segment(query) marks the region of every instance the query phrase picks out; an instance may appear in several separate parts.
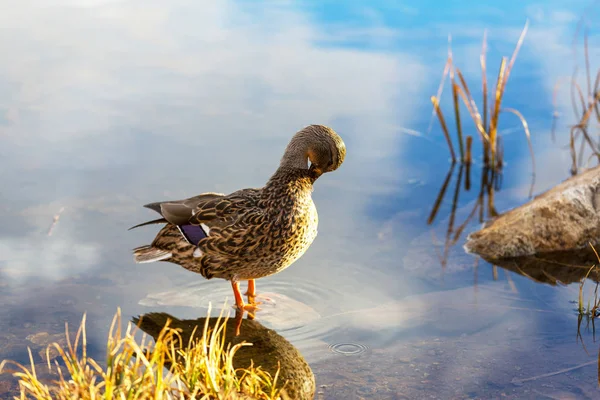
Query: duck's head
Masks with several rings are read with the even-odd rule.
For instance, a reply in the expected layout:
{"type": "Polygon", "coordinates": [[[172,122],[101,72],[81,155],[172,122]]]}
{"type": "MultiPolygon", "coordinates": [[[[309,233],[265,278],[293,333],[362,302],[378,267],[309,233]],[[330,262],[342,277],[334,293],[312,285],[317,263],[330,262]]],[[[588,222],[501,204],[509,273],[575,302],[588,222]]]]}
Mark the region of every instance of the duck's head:
{"type": "Polygon", "coordinates": [[[281,167],[288,167],[306,169],[313,171],[317,177],[324,173],[334,171],[343,163],[346,153],[345,144],[339,135],[331,128],[321,125],[310,125],[297,132],[293,137],[287,147],[281,162],[281,167]]]}

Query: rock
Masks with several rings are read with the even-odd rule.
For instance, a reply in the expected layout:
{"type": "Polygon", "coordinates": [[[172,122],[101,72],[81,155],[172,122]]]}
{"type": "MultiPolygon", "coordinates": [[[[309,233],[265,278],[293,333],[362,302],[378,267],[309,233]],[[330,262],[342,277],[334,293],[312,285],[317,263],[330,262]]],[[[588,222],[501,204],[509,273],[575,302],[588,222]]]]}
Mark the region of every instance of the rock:
{"type": "Polygon", "coordinates": [[[469,235],[464,250],[489,258],[498,259],[509,257],[518,257],[547,252],[573,250],[584,248],[590,242],[596,245],[600,238],[600,165],[565,181],[521,206],[507,212],[489,222],[480,230],[469,235]]]}
{"type": "MultiPolygon", "coordinates": [[[[259,367],[274,376],[279,367],[278,386],[288,381],[285,387],[287,398],[292,399],[313,399],[316,388],[314,374],[302,355],[290,342],[273,330],[265,327],[255,320],[243,319],[240,329],[240,335],[235,337],[236,325],[235,318],[229,318],[227,322],[225,340],[225,347],[243,342],[251,343],[251,346],[243,346],[236,353],[233,360],[233,364],[236,369],[248,368],[252,365],[259,367]]],[[[189,343],[195,328],[197,333],[203,331],[207,318],[200,318],[193,320],[181,320],[165,313],[148,313],[132,320],[141,330],[156,338],[168,320],[171,320],[170,327],[179,329],[183,343],[189,343]]],[[[218,319],[213,317],[208,322],[211,329],[215,325],[218,319]]]]}
{"type": "Polygon", "coordinates": [[[1,380],[0,383],[0,395],[3,394],[9,393],[11,390],[13,385],[12,385],[10,381],[6,380],[1,380]]]}
{"type": "Polygon", "coordinates": [[[67,347],[67,342],[64,333],[58,334],[50,334],[47,332],[37,332],[39,333],[28,335],[27,340],[36,345],[38,354],[44,362],[50,361],[60,356],[60,354],[56,348],[53,344],[55,343],[59,345],[64,348],[67,347]]]}

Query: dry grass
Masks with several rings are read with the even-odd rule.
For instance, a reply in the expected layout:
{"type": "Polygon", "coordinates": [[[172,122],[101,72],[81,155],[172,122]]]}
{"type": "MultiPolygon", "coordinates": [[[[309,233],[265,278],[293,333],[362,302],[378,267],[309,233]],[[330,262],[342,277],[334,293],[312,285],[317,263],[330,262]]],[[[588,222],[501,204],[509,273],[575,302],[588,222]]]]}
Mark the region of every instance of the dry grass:
{"type": "MultiPolygon", "coordinates": [[[[594,292],[593,304],[592,300],[588,299],[587,306],[585,306],[583,292],[584,285],[590,274],[594,270],[598,270],[599,266],[595,264],[590,267],[586,275],[581,279],[579,288],[578,307],[578,311],[581,316],[586,316],[593,319],[600,316],[600,300],[598,297],[598,291],[599,283],[597,283],[594,292]]],[[[600,257],[597,252],[593,245],[590,242],[590,246],[595,254],[599,264],[600,264],[600,257]]]]}
{"type": "MultiPolygon", "coordinates": [[[[588,34],[587,29],[583,29],[583,42],[585,70],[585,84],[586,94],[577,80],[579,66],[575,64],[573,74],[570,78],[570,90],[572,107],[576,122],[570,129],[569,141],[569,145],[572,161],[571,174],[575,175],[582,166],[584,160],[588,161],[594,156],[600,162],[600,138],[599,140],[600,128],[597,135],[590,135],[591,123],[595,120],[597,124],[600,124],[600,67],[597,72],[593,84],[589,57],[588,34]],[[585,155],[586,149],[590,149],[591,153],[586,159],[585,155]],[[579,141],[579,151],[575,150],[579,141]]],[[[553,97],[555,120],[558,113],[556,110],[557,106],[557,94],[561,81],[558,81],[555,87],[553,97]]],[[[577,27],[574,40],[574,54],[576,54],[576,48],[579,35],[582,29],[583,18],[577,27]]],[[[555,136],[555,123],[554,121],[552,131],[553,139],[555,136]]]]}
{"type": "Polygon", "coordinates": [[[460,110],[461,106],[459,99],[462,101],[475,125],[476,130],[482,142],[484,166],[488,168],[497,169],[502,167],[501,151],[499,149],[500,138],[498,133],[499,117],[502,112],[512,113],[520,119],[529,145],[533,166],[535,171],[535,163],[528,124],[521,113],[513,109],[502,109],[501,105],[510,73],[512,69],[528,28],[528,24],[526,22],[510,60],[506,56],[502,58],[496,83],[492,90],[492,97],[491,108],[488,96],[487,63],[486,56],[487,39],[484,33],[480,63],[482,74],[482,108],[483,114],[481,114],[461,71],[454,63],[451,48],[449,48],[447,61],[444,68],[442,80],[438,89],[437,95],[431,97],[434,111],[440,123],[454,163],[457,159],[449,130],[440,105],[440,100],[446,79],[449,75],[452,89],[453,106],[456,125],[456,135],[459,147],[460,157],[460,162],[466,164],[471,163],[470,147],[463,144],[463,136],[460,110]]]}
{"type": "Polygon", "coordinates": [[[141,341],[136,341],[135,334],[137,330],[130,322],[123,333],[121,329],[120,309],[114,317],[109,333],[106,349],[106,365],[102,366],[86,354],[85,314],[73,342],[69,336],[68,325],[66,329],[67,344],[66,348],[55,343],[48,347],[47,356],[52,349],[58,351],[61,362],[55,361],[53,366],[49,360],[47,367],[56,377],[49,382],[39,376],[30,349],[29,354],[31,364],[29,368],[16,362],[4,361],[0,364],[0,372],[9,373],[19,380],[20,398],[53,399],[206,399],[274,399],[287,398],[282,389],[277,386],[277,374],[273,376],[257,367],[251,367],[246,370],[235,370],[232,360],[239,348],[250,344],[244,343],[233,346],[225,346],[225,319],[222,315],[212,331],[208,325],[208,318],[200,337],[192,336],[187,346],[179,346],[181,338],[177,330],[170,328],[167,323],[152,346],[147,336],[143,335],[141,341]],[[9,365],[15,367],[13,371],[6,370],[9,365]]]}

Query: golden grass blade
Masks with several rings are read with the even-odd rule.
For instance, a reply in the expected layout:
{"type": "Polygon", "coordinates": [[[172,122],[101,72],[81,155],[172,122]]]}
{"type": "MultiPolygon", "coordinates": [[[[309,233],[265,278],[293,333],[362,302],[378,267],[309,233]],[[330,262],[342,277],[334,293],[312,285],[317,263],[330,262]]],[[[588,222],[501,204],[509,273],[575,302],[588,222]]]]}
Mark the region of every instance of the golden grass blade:
{"type": "Polygon", "coordinates": [[[458,99],[458,90],[459,90],[458,86],[454,80],[454,76],[452,74],[451,80],[452,84],[453,100],[457,130],[457,134],[458,138],[460,155],[461,162],[465,162],[465,155],[463,141],[462,136],[462,132],[460,114],[460,105],[458,99]]]}
{"type": "MultiPolygon", "coordinates": [[[[104,399],[144,400],[153,398],[174,399],[239,399],[256,398],[271,400],[282,397],[283,386],[277,383],[278,373],[274,377],[257,367],[241,370],[239,374],[244,376],[242,381],[234,369],[232,359],[239,348],[249,344],[243,343],[225,348],[225,320],[221,319],[223,311],[214,329],[205,330],[204,335],[186,347],[179,333],[165,324],[156,338],[152,353],[147,351],[145,338],[138,342],[135,337],[135,329],[129,324],[124,336],[115,336],[120,330],[120,314],[115,315],[114,323],[111,327],[106,354],[111,357],[104,370],[87,354],[87,342],[84,317],[74,341],[68,340],[64,348],[55,342],[52,346],[62,359],[61,363],[55,360],[58,379],[48,386],[39,379],[31,351],[28,349],[31,367],[27,368],[17,363],[4,361],[0,363],[0,373],[10,373],[19,380],[21,399],[32,398],[45,400],[104,399]],[[201,382],[211,373],[215,386],[211,388],[201,382]],[[193,386],[186,385],[186,381],[194,373],[197,381],[193,386]],[[17,367],[17,371],[7,371],[5,367],[9,363],[17,367]],[[170,362],[168,366],[166,361],[175,361],[176,356],[184,362],[170,362]],[[63,367],[69,374],[63,374],[63,367]],[[175,345],[180,347],[176,352],[175,345]]],[[[70,333],[67,326],[65,335],[70,333]]]]}
{"type": "Polygon", "coordinates": [[[493,169],[496,155],[497,128],[500,106],[503,94],[503,85],[502,85],[506,71],[507,60],[506,57],[502,57],[501,63],[497,80],[495,92],[493,109],[491,117],[489,133],[490,143],[490,151],[491,163],[490,165],[493,169]]]}
{"type": "MultiPolygon", "coordinates": [[[[462,136],[462,132],[460,114],[460,105],[458,99],[458,92],[457,94],[458,86],[455,80],[454,75],[454,71],[451,65],[449,73],[452,89],[453,103],[455,115],[455,124],[456,122],[458,140],[459,144],[460,160],[462,163],[465,160],[464,147],[462,136]]],[[[451,37],[449,34],[448,43],[448,57],[451,64],[453,58],[451,46],[451,37]]],[[[437,98],[440,99],[439,95],[437,98]]]]}
{"type": "Polygon", "coordinates": [[[477,129],[480,135],[483,142],[489,141],[489,138],[482,123],[481,116],[474,100],[471,94],[464,78],[460,70],[461,69],[456,68],[456,73],[458,76],[462,86],[462,90],[459,86],[458,92],[467,108],[471,117],[475,123],[477,129]]]}
{"type": "Polygon", "coordinates": [[[516,46],[514,50],[509,63],[507,69],[502,86],[502,92],[504,92],[506,84],[508,80],[509,75],[515,62],[520,49],[524,40],[526,34],[528,30],[529,21],[527,20],[519,38],[516,46]]]}
{"type": "Polygon", "coordinates": [[[491,165],[493,168],[495,161],[494,160],[495,155],[497,134],[498,120],[502,98],[508,81],[509,76],[523,42],[528,29],[529,21],[526,21],[525,25],[518,40],[508,65],[505,56],[502,59],[496,86],[495,98],[489,131],[490,141],[491,165]]]}
{"type": "Polygon", "coordinates": [[[531,136],[527,121],[525,119],[521,113],[517,110],[512,108],[505,108],[500,111],[508,112],[513,114],[517,116],[520,120],[527,140],[530,153],[532,162],[533,174],[536,175],[536,166],[534,153],[531,140],[531,136]]]}
{"type": "MultiPolygon", "coordinates": [[[[438,99],[441,98],[442,92],[443,94],[443,89],[445,82],[446,79],[452,66],[452,61],[450,57],[448,57],[446,63],[445,63],[443,72],[441,80],[435,97],[438,99]]],[[[432,114],[430,120],[429,126],[427,132],[428,133],[430,133],[433,125],[433,121],[435,116],[436,116],[436,111],[432,109],[432,114]]]]}
{"type": "Polygon", "coordinates": [[[450,137],[448,129],[439,104],[438,98],[432,95],[431,100],[432,104],[440,122],[444,134],[451,154],[452,161],[456,163],[456,157],[450,137]]]}
{"type": "MultiPolygon", "coordinates": [[[[587,243],[589,244],[592,250],[596,256],[597,259],[600,263],[600,257],[594,246],[591,242],[587,243]]],[[[589,274],[589,270],[588,273],[586,276],[586,279],[589,274]]]]}

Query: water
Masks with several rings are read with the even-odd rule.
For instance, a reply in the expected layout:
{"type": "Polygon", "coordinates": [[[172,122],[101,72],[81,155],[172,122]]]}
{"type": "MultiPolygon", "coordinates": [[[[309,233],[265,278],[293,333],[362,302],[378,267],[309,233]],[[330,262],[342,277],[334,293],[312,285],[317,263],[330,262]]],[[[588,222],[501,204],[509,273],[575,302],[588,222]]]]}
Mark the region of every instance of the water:
{"type": "MultiPolygon", "coordinates": [[[[505,3],[501,6],[424,2],[411,6],[380,1],[364,6],[328,2],[272,5],[211,2],[60,1],[49,7],[34,0],[3,6],[0,75],[0,179],[3,189],[0,194],[0,357],[26,362],[28,345],[39,362],[44,344],[60,338],[65,322],[76,326],[87,311],[89,351],[101,359],[109,324],[118,306],[126,318],[150,312],[167,312],[183,320],[204,317],[210,301],[217,309],[231,293],[227,281],[207,281],[170,263],[135,265],[129,250],[152,240],[156,226],[128,232],[126,228],[155,216],[140,206],[152,201],[183,198],[207,191],[226,192],[263,185],[275,168],[291,135],[307,123],[330,124],[343,138],[349,151],[343,167],[317,181],[314,194],[320,217],[319,236],[308,252],[291,268],[257,282],[258,291],[275,300],[256,318],[291,341],[310,363],[317,380],[318,398],[598,398],[597,344],[593,330],[583,322],[577,338],[577,286],[549,286],[490,265],[462,252],[465,235],[481,226],[476,215],[454,245],[443,250],[458,173],[457,166],[432,226],[425,224],[450,167],[448,151],[437,120],[428,134],[432,114],[429,99],[436,91],[447,54],[447,34],[452,33],[454,59],[474,89],[480,84],[479,55],[483,31],[488,28],[488,80],[494,80],[501,55],[510,55],[527,17],[532,24],[509,81],[503,105],[521,110],[532,131],[537,167],[535,194],[569,177],[568,124],[572,122],[571,100],[565,87],[559,92],[557,142],[551,140],[553,88],[559,78],[573,73],[572,37],[587,2],[505,3]],[[49,237],[53,217],[65,207],[49,237]]],[[[496,210],[501,212],[528,200],[532,175],[531,159],[517,118],[507,114],[501,119],[506,157],[500,190],[494,196],[496,210]]],[[[455,227],[460,225],[474,208],[482,175],[480,140],[475,137],[470,191],[461,190],[457,203],[455,227]]],[[[597,69],[599,39],[593,25],[590,31],[591,65],[597,69]]],[[[465,129],[474,134],[470,121],[464,120],[465,129]]],[[[3,383],[4,395],[15,388],[3,383]]],[[[448,107],[445,118],[454,126],[448,107]]]]}

